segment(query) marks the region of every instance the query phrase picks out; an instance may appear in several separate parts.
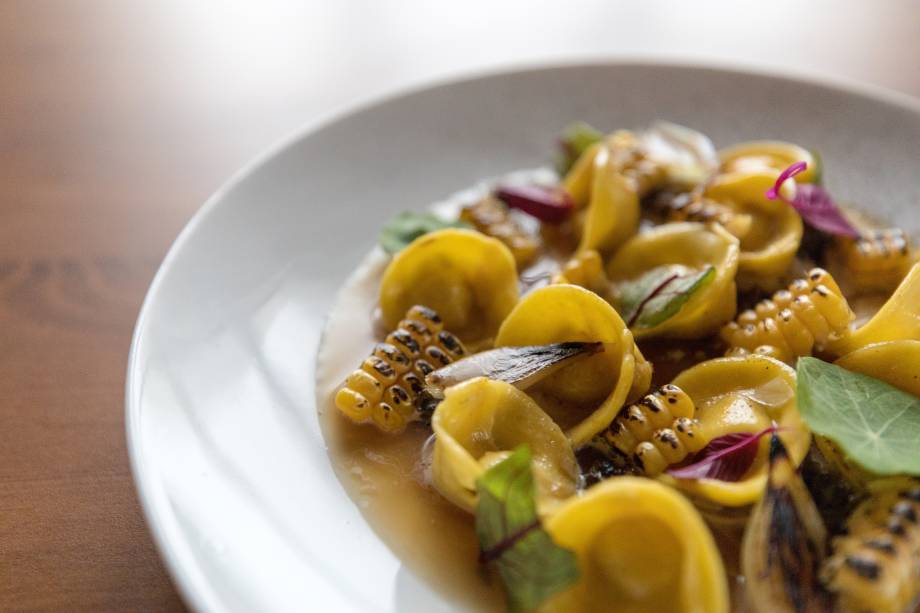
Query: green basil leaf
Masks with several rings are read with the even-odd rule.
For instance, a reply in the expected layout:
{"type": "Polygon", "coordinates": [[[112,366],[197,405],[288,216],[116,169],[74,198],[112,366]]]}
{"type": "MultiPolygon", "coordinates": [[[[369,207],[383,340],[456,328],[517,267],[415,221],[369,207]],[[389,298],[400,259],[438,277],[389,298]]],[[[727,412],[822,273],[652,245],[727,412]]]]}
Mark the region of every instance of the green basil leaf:
{"type": "Polygon", "coordinates": [[[536,494],[531,465],[531,454],[527,446],[520,446],[508,457],[485,472],[477,482],[479,501],[476,511],[476,530],[480,545],[480,562],[495,564],[506,588],[510,611],[530,611],[535,609],[549,597],[575,582],[579,575],[575,554],[556,545],[546,530],[542,528],[537,512],[535,498],[536,494]]]}
{"type": "Polygon", "coordinates": [[[559,175],[565,175],[584,152],[594,144],[604,139],[604,134],[583,121],[577,121],[567,126],[563,131],[559,139],[560,152],[556,164],[559,175]]]}
{"type": "Polygon", "coordinates": [[[853,372],[815,358],[803,357],[797,363],[797,399],[799,411],[811,430],[832,440],[853,460],[867,470],[881,475],[902,474],[920,475],[920,455],[917,451],[920,438],[920,399],[873,377],[853,372]]]}
{"type": "Polygon", "coordinates": [[[456,227],[461,228],[470,228],[469,224],[461,221],[446,221],[431,213],[423,213],[404,211],[391,218],[384,226],[379,237],[379,241],[384,250],[392,255],[398,252],[420,236],[440,229],[456,227]]]}
{"type": "Polygon", "coordinates": [[[677,314],[694,293],[709,284],[716,276],[716,268],[710,265],[701,271],[681,274],[676,272],[671,267],[663,266],[651,270],[636,279],[618,284],[617,289],[617,309],[630,328],[651,328],[660,324],[677,314]]]}

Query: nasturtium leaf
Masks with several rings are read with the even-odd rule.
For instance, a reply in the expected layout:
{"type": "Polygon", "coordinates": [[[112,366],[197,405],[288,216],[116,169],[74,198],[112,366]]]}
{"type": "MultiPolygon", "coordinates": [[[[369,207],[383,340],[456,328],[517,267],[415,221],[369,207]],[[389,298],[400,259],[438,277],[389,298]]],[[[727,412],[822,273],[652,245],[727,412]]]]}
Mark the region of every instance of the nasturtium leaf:
{"type": "Polygon", "coordinates": [[[797,402],[800,413],[812,431],[833,440],[848,457],[867,470],[880,475],[901,474],[920,475],[920,398],[904,392],[876,378],[847,370],[812,357],[803,357],[797,363],[797,402]]]}
{"type": "Polygon", "coordinates": [[[387,253],[394,255],[420,236],[440,229],[456,227],[461,228],[470,228],[469,224],[461,221],[446,221],[431,213],[423,213],[403,211],[390,219],[384,226],[379,237],[380,244],[387,253]]]}
{"type": "Polygon", "coordinates": [[[556,545],[541,524],[536,510],[535,487],[531,464],[531,454],[527,446],[520,446],[508,457],[485,472],[477,482],[478,502],[475,521],[480,547],[480,562],[495,564],[505,586],[511,611],[530,611],[535,609],[549,597],[575,582],[579,575],[576,558],[572,552],[556,545]]]}
{"type": "Polygon", "coordinates": [[[651,328],[660,324],[677,314],[694,293],[703,288],[715,278],[717,270],[711,265],[699,271],[679,273],[667,265],[652,269],[636,279],[620,283],[617,288],[617,309],[630,328],[651,328]]]}
{"type": "Polygon", "coordinates": [[[557,160],[557,169],[560,175],[566,174],[582,154],[590,147],[604,138],[604,134],[583,121],[578,121],[566,126],[559,139],[560,154],[557,160]]]}

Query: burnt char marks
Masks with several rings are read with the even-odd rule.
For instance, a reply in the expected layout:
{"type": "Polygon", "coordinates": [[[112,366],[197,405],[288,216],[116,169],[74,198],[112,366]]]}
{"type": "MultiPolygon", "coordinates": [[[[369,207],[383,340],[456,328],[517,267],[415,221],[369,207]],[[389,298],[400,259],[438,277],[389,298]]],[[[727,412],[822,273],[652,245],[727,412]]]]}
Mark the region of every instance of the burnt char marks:
{"type": "Polygon", "coordinates": [[[882,572],[881,567],[873,560],[856,554],[845,557],[845,564],[859,576],[865,579],[872,581],[878,580],[882,572]]]}
{"type": "Polygon", "coordinates": [[[358,423],[374,423],[381,431],[393,433],[402,431],[408,423],[415,421],[428,422],[438,401],[425,392],[424,377],[435,370],[434,363],[444,367],[454,361],[452,356],[462,356],[465,352],[463,345],[455,336],[444,330],[439,316],[431,309],[421,306],[413,306],[397,328],[387,335],[385,341],[377,344],[358,370],[351,373],[336,394],[335,404],[343,414],[358,423]]]}

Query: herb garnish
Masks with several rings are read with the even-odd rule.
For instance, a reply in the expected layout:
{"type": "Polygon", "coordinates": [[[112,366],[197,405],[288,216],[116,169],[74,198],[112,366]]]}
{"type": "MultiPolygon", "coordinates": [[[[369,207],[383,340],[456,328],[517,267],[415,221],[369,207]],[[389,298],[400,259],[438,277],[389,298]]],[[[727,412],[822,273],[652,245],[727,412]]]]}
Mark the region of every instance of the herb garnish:
{"type": "Polygon", "coordinates": [[[920,399],[871,376],[855,373],[812,357],[803,357],[797,363],[797,395],[799,411],[812,431],[831,439],[853,460],[867,470],[881,475],[898,474],[920,475],[920,455],[917,451],[920,438],[920,399]]]}
{"type": "Polygon", "coordinates": [[[796,185],[795,195],[791,201],[783,196],[781,188],[784,182],[804,171],[807,167],[807,162],[801,161],[791,165],[780,174],[772,188],[766,192],[766,197],[772,200],[779,199],[793,207],[801,216],[805,222],[814,228],[831,235],[855,238],[859,236],[859,232],[847,219],[827,191],[819,185],[804,183],[796,185]]]}
{"type": "Polygon", "coordinates": [[[618,293],[617,308],[627,322],[628,327],[651,328],[660,324],[677,314],[694,293],[709,284],[716,277],[716,268],[710,265],[700,271],[684,273],[676,272],[673,268],[665,266],[653,269],[633,280],[620,283],[617,289],[618,293]]]}
{"type": "Polygon", "coordinates": [[[750,468],[757,454],[761,437],[779,430],[775,425],[756,433],[744,432],[726,434],[712,440],[692,458],[691,463],[681,467],[668,470],[668,474],[676,478],[685,479],[714,479],[731,482],[738,482],[750,468]]]}
{"type": "Polygon", "coordinates": [[[574,209],[574,203],[570,195],[560,186],[526,185],[499,185],[494,192],[495,196],[510,208],[517,209],[545,223],[558,224],[568,219],[574,209]]]}
{"type": "Polygon", "coordinates": [[[587,149],[604,138],[604,134],[585,122],[577,121],[567,126],[562,133],[558,142],[560,150],[556,165],[558,173],[563,176],[568,172],[577,160],[587,149]]]}
{"type": "Polygon", "coordinates": [[[438,230],[446,228],[470,228],[470,224],[460,221],[446,221],[431,213],[423,213],[403,211],[390,219],[381,230],[379,241],[384,250],[391,255],[400,251],[420,236],[438,230]]]}
{"type": "Polygon", "coordinates": [[[579,575],[575,554],[555,544],[549,534],[541,525],[536,508],[536,493],[531,464],[531,453],[526,446],[520,446],[507,458],[485,472],[476,482],[479,501],[476,511],[476,531],[480,545],[480,563],[495,563],[504,583],[511,611],[529,611],[535,609],[546,599],[575,582],[579,575]]]}

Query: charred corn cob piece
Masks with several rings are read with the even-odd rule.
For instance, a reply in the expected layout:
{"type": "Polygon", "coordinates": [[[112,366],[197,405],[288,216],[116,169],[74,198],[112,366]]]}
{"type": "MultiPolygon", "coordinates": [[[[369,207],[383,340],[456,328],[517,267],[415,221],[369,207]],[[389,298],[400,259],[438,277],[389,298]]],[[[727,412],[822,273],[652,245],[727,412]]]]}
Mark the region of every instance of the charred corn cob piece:
{"type": "Polygon", "coordinates": [[[648,476],[656,476],[672,465],[682,461],[689,455],[698,451],[706,445],[699,432],[699,422],[694,418],[695,407],[691,398],[677,386],[669,384],[644,397],[638,402],[621,409],[609,427],[594,437],[590,445],[607,457],[616,458],[622,454],[631,458],[638,468],[648,476]]]}
{"type": "Polygon", "coordinates": [[[335,397],[335,405],[347,417],[357,423],[372,423],[384,432],[393,433],[402,431],[409,422],[430,419],[431,408],[424,390],[424,378],[430,373],[465,355],[466,350],[458,338],[443,328],[443,322],[434,310],[417,305],[411,308],[395,330],[386,337],[385,341],[376,345],[372,353],[358,368],[349,375],[335,397]]]}
{"type": "Polygon", "coordinates": [[[821,577],[828,589],[837,595],[839,610],[848,613],[862,612],[899,613],[912,610],[920,597],[920,481],[896,477],[873,484],[874,493],[857,508],[847,521],[845,534],[834,539],[832,545],[832,554],[823,565],[821,577]]]}
{"type": "Polygon", "coordinates": [[[660,185],[667,177],[666,170],[663,166],[650,159],[638,136],[633,132],[625,130],[620,130],[609,136],[607,140],[615,167],[631,182],[637,193],[641,197],[660,185]]]}
{"type": "Polygon", "coordinates": [[[495,238],[499,240],[507,246],[513,254],[518,270],[522,269],[535,260],[540,250],[540,242],[536,236],[528,232],[511,216],[507,206],[497,198],[490,195],[476,203],[465,207],[461,210],[459,219],[468,223],[482,233],[495,238]]]}
{"type": "Polygon", "coordinates": [[[849,333],[849,326],[855,316],[837,284],[828,272],[816,267],[804,278],[794,281],[788,288],[777,292],[769,299],[759,302],[754,309],[748,309],[739,314],[736,320],[724,326],[719,334],[729,347],[729,354],[742,354],[748,352],[762,353],[789,362],[800,356],[809,355],[815,347],[821,349],[826,343],[840,338],[849,333]]]}
{"type": "Polygon", "coordinates": [[[702,193],[696,192],[686,192],[656,200],[656,206],[670,222],[688,221],[706,223],[719,223],[731,234],[740,239],[746,236],[751,229],[752,219],[751,215],[734,211],[732,207],[708,198],[703,197],[702,193]]]}
{"type": "Polygon", "coordinates": [[[894,289],[909,271],[913,261],[909,238],[904,231],[898,228],[893,228],[864,233],[857,239],[842,237],[838,238],[835,247],[835,255],[846,268],[857,289],[871,291],[889,291],[894,289]]]}

